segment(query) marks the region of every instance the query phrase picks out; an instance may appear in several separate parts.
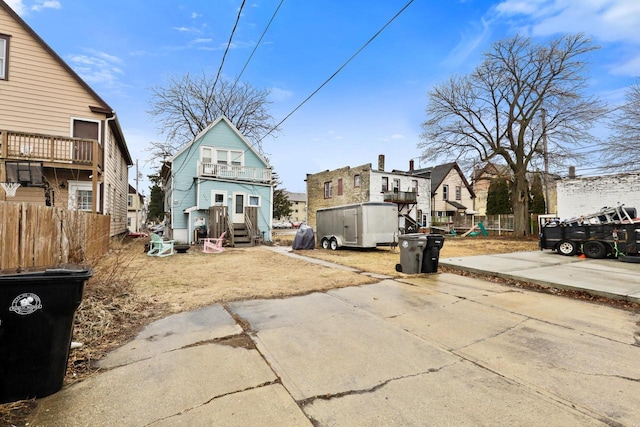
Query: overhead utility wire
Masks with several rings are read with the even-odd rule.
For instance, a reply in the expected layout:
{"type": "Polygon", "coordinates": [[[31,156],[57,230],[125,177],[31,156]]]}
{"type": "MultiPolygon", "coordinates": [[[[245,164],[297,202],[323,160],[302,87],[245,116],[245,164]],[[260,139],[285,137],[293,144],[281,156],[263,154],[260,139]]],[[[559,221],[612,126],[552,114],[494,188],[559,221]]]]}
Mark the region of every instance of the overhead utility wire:
{"type": "Polygon", "coordinates": [[[213,88],[215,89],[215,87],[220,76],[225,60],[227,54],[230,48],[234,34],[241,16],[244,5],[246,0],[243,0],[238,12],[237,18],[231,33],[224,53],[222,59],[220,66],[218,70],[216,78],[214,82],[213,88]]]}
{"type": "Polygon", "coordinates": [[[274,12],[266,27],[248,58],[241,71],[237,77],[235,81],[231,91],[233,92],[237,84],[248,65],[257,49],[273,21],[284,1],[285,0],[281,0],[278,6],[274,12]]]}
{"type": "Polygon", "coordinates": [[[267,132],[264,136],[259,139],[256,143],[260,143],[265,138],[269,135],[283,123],[309,100],[340,72],[365,48],[405,10],[414,0],[411,0],[399,11],[382,27],[359,49],[341,66],[326,80],[314,91],[279,122],[279,123],[267,132]]]}
{"type": "MultiPolygon", "coordinates": [[[[234,26],[232,30],[224,53],[214,82],[212,90],[214,90],[217,83],[221,74],[222,69],[225,61],[226,56],[230,48],[234,34],[237,28],[242,12],[246,0],[243,1],[238,11],[238,14],[234,26]]],[[[186,161],[190,152],[192,146],[190,145],[188,149],[184,159],[182,163],[175,173],[179,173],[186,165],[186,161]]]]}

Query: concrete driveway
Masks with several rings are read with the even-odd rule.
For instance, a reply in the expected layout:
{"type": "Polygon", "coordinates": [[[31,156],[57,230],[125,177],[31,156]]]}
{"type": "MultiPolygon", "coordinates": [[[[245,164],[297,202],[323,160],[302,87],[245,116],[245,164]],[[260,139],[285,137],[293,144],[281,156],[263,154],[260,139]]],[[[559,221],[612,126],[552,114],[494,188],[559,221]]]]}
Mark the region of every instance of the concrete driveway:
{"type": "Polygon", "coordinates": [[[243,301],[171,316],[147,327],[137,339],[110,354],[101,364],[106,371],[40,401],[29,422],[31,426],[82,426],[89,425],[166,426],[180,425],[199,426],[313,426],[534,425],[640,425],[640,317],[638,313],[517,289],[454,274],[438,274],[399,281],[386,279],[374,284],[284,299],[243,301]]]}

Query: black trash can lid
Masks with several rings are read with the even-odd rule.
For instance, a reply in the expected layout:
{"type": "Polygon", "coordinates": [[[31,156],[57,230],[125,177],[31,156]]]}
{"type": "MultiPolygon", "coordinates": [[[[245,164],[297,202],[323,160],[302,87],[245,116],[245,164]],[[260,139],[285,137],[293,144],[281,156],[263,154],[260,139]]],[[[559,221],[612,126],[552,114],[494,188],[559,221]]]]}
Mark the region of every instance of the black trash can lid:
{"type": "Polygon", "coordinates": [[[92,269],[88,268],[84,268],[77,266],[66,266],[62,267],[58,267],[35,271],[27,271],[18,273],[0,274],[0,282],[6,281],[10,282],[34,278],[44,278],[48,279],[65,278],[78,278],[87,279],[92,276],[92,269]]]}

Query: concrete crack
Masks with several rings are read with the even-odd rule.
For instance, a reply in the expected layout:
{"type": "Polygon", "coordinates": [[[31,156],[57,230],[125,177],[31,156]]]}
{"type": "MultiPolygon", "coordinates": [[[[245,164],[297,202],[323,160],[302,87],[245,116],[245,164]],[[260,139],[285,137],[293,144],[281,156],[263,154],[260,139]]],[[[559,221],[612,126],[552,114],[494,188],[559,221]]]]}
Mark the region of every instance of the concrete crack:
{"type": "Polygon", "coordinates": [[[206,405],[218,399],[228,396],[272,385],[281,383],[280,379],[278,378],[274,380],[242,389],[229,392],[217,395],[204,402],[199,404],[183,410],[174,414],[155,420],[149,423],[144,426],[151,426],[158,422],[166,420],[179,416],[206,405]]]}
{"type": "Polygon", "coordinates": [[[318,400],[329,400],[346,396],[372,393],[384,387],[390,383],[396,381],[420,376],[432,373],[438,372],[443,369],[447,368],[460,362],[453,362],[453,363],[442,366],[438,368],[432,368],[424,372],[417,373],[393,378],[389,379],[370,388],[357,390],[352,390],[336,393],[330,393],[314,396],[301,400],[297,401],[297,404],[302,408],[318,400]]]}
{"type": "Polygon", "coordinates": [[[492,335],[481,338],[470,343],[462,347],[455,349],[451,349],[450,351],[458,356],[457,352],[466,348],[487,340],[495,338],[504,334],[508,333],[517,328],[527,321],[531,320],[530,318],[526,317],[519,322],[510,327],[503,330],[492,335]]]}

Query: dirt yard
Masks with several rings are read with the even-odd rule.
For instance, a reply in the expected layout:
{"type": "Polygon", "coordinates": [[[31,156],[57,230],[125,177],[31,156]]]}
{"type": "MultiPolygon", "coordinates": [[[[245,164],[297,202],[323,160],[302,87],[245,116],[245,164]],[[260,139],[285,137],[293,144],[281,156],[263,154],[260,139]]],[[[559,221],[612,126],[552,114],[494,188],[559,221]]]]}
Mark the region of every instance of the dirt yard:
{"type": "MultiPolygon", "coordinates": [[[[137,271],[136,290],[142,298],[166,305],[171,312],[178,312],[217,303],[254,298],[274,298],[373,282],[368,276],[328,268],[277,254],[265,247],[249,248],[229,248],[221,254],[205,254],[195,247],[187,253],[161,258],[149,257],[144,254],[142,249],[135,254],[129,267],[137,271]]],[[[351,250],[343,249],[336,251],[318,249],[294,252],[302,255],[325,260],[352,267],[362,271],[368,271],[396,277],[407,276],[395,271],[395,265],[399,262],[400,254],[398,248],[381,247],[373,250],[351,250]]],[[[521,240],[476,237],[472,238],[446,238],[440,257],[449,257],[537,250],[537,240],[521,240]]]]}

